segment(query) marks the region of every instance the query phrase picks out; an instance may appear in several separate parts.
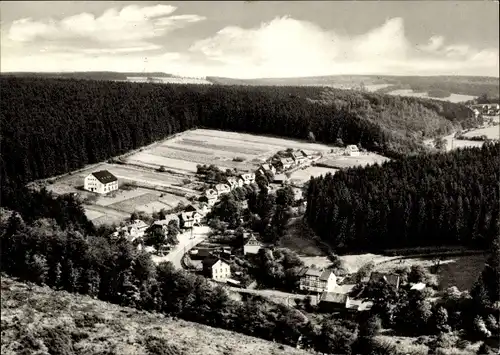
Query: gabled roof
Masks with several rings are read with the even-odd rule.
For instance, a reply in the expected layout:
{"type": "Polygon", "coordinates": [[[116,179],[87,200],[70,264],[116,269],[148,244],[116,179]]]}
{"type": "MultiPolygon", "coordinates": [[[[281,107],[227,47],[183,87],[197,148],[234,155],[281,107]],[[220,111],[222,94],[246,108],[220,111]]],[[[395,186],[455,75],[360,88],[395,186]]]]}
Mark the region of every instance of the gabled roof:
{"type": "Polygon", "coordinates": [[[327,281],[331,274],[333,273],[332,270],[324,270],[321,275],[320,278],[321,281],[327,281]]]}
{"type": "Polygon", "coordinates": [[[345,148],[348,150],[353,151],[359,151],[358,147],[355,145],[349,145],[345,148]]]}
{"type": "Polygon", "coordinates": [[[119,180],[116,177],[108,171],[106,170],[100,170],[102,171],[97,171],[92,173],[92,175],[102,183],[105,184],[119,180]]]}
{"type": "Polygon", "coordinates": [[[255,237],[255,236],[252,235],[249,239],[245,245],[248,246],[262,246],[262,243],[258,241],[255,237]]]}
{"type": "Polygon", "coordinates": [[[308,276],[319,277],[321,276],[323,272],[320,270],[311,268],[307,268],[304,274],[304,276],[308,276]]]}
{"type": "Polygon", "coordinates": [[[220,259],[216,257],[212,257],[210,256],[203,259],[202,263],[204,267],[213,267],[220,259]]]}
{"type": "Polygon", "coordinates": [[[228,190],[231,188],[226,184],[217,184],[215,187],[216,190],[219,191],[228,190]]]}
{"type": "Polygon", "coordinates": [[[377,272],[373,272],[370,276],[370,280],[376,282],[378,282],[382,280],[393,286],[397,288],[399,287],[400,278],[398,275],[392,274],[386,274],[377,272]]]}
{"type": "Polygon", "coordinates": [[[189,212],[185,212],[181,213],[181,217],[184,221],[194,219],[195,215],[198,214],[198,215],[200,214],[196,211],[191,211],[189,212]]]}
{"type": "Polygon", "coordinates": [[[198,210],[192,205],[188,205],[184,210],[184,212],[195,212],[198,210]]]}
{"type": "Polygon", "coordinates": [[[321,295],[320,300],[320,302],[325,302],[339,304],[346,304],[349,295],[345,294],[332,292],[325,292],[321,295]]]}

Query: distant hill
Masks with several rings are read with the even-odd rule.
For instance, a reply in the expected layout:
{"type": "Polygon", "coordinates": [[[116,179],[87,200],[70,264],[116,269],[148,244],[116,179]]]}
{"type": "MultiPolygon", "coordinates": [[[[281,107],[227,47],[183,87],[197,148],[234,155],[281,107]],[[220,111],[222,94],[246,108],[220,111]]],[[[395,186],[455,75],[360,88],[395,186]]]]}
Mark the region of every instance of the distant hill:
{"type": "Polygon", "coordinates": [[[87,296],[82,296],[61,291],[54,291],[47,287],[32,287],[2,276],[1,285],[2,338],[1,343],[2,354],[80,354],[95,355],[99,354],[118,355],[129,354],[160,355],[190,355],[194,354],[213,355],[223,354],[306,355],[307,352],[245,335],[181,320],[174,320],[161,314],[157,314],[119,306],[95,300],[87,296]]]}
{"type": "Polygon", "coordinates": [[[32,77],[45,78],[57,78],[76,79],[99,80],[127,80],[127,77],[147,77],[168,78],[174,75],[161,72],[127,72],[91,71],[89,72],[54,72],[50,73],[32,72],[21,72],[1,73],[2,76],[32,77]]]}
{"type": "Polygon", "coordinates": [[[498,78],[490,77],[454,76],[388,76],[366,75],[336,75],[334,76],[324,76],[289,78],[237,79],[218,77],[207,77],[207,80],[215,84],[228,85],[255,85],[300,86],[326,86],[338,88],[362,90],[383,93],[388,93],[392,91],[404,89],[411,89],[417,92],[423,92],[440,93],[435,97],[445,98],[451,94],[457,94],[475,96],[479,96],[485,94],[492,97],[497,97],[500,89],[498,78]]]}

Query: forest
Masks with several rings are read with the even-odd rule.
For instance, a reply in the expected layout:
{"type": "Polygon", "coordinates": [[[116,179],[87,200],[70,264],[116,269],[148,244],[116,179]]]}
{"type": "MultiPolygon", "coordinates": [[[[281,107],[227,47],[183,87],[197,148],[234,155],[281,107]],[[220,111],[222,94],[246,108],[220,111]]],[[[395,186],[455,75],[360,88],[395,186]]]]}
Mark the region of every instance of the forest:
{"type": "Polygon", "coordinates": [[[354,168],[311,179],[308,189],[306,218],[309,224],[323,240],[327,242],[337,251],[368,250],[379,250],[387,248],[403,248],[419,246],[449,246],[462,245],[478,248],[486,248],[498,234],[499,202],[500,158],[499,151],[500,145],[488,143],[481,148],[463,149],[444,154],[427,154],[363,168],[354,168]]]}
{"type": "Polygon", "coordinates": [[[0,122],[2,126],[0,167],[2,186],[2,203],[8,203],[12,198],[11,193],[27,182],[69,172],[85,165],[102,161],[186,130],[198,127],[273,135],[302,139],[314,138],[321,143],[332,143],[340,139],[346,144],[356,144],[391,157],[398,157],[425,151],[422,141],[423,135],[429,137],[447,132],[453,124],[470,124],[471,112],[463,106],[411,98],[394,98],[381,95],[340,90],[334,90],[335,104],[319,104],[315,102],[321,95],[323,88],[305,87],[261,87],[149,84],[102,81],[1,76],[0,122]],[[430,129],[422,128],[422,121],[433,122],[430,129]]]}

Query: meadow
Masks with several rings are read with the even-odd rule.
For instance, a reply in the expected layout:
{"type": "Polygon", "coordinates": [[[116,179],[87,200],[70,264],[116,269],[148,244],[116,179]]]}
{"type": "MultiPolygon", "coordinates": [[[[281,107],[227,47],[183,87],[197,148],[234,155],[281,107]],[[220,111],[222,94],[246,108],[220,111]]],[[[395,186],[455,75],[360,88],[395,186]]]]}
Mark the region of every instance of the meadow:
{"type": "Polygon", "coordinates": [[[359,156],[353,156],[333,155],[325,156],[319,160],[316,164],[318,166],[325,167],[329,167],[333,169],[339,169],[352,167],[357,166],[362,166],[371,165],[376,163],[381,164],[390,159],[374,153],[363,153],[359,156]]]}

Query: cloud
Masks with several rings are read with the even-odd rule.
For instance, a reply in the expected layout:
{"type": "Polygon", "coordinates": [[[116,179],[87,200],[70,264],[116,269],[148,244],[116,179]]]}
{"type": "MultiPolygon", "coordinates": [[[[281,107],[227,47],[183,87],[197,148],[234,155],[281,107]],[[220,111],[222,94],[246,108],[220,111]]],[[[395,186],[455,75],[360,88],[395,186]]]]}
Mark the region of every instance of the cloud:
{"type": "Polygon", "coordinates": [[[21,19],[13,22],[6,35],[10,45],[15,44],[26,45],[34,43],[40,46],[47,45],[51,48],[56,48],[57,44],[64,43],[61,47],[67,49],[70,42],[75,49],[84,47],[87,52],[97,52],[121,53],[128,51],[136,51],[158,49],[157,45],[152,44],[147,41],[162,36],[171,31],[205,19],[204,17],[196,15],[180,15],[168,16],[176,11],[176,7],[168,5],[161,5],[142,7],[135,5],[130,5],[119,10],[112,8],[105,11],[102,15],[97,17],[89,13],[82,13],[59,20],[50,19],[36,21],[30,18],[21,19]]]}
{"type": "Polygon", "coordinates": [[[312,23],[287,17],[280,17],[254,28],[244,28],[232,26],[221,29],[213,36],[197,41],[191,46],[190,51],[217,62],[220,68],[227,76],[240,77],[276,77],[309,76],[335,74],[402,74],[406,75],[435,74],[455,74],[482,73],[478,75],[498,75],[498,48],[478,50],[466,45],[456,44],[445,45],[445,39],[441,36],[432,36],[427,44],[417,45],[411,44],[405,35],[403,19],[399,18],[389,19],[379,27],[358,36],[343,36],[331,31],[325,30],[312,23]]]}
{"type": "Polygon", "coordinates": [[[109,9],[99,16],[84,13],[58,20],[36,21],[32,19],[22,19],[2,28],[2,71],[69,71],[92,70],[133,71],[158,71],[189,76],[224,76],[238,78],[312,76],[342,74],[419,75],[478,75],[499,76],[498,48],[479,48],[463,43],[448,43],[444,37],[435,35],[423,43],[412,43],[405,34],[404,21],[400,18],[392,18],[365,33],[353,36],[344,35],[323,28],[311,22],[301,21],[287,16],[279,17],[251,28],[228,26],[211,35],[188,44],[189,50],[182,52],[167,52],[159,38],[174,30],[204,20],[202,16],[191,14],[175,15],[175,7],[167,5],[144,7],[132,5],[119,10],[109,9]]]}

